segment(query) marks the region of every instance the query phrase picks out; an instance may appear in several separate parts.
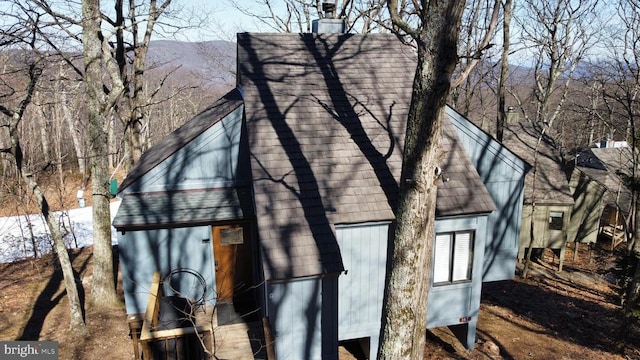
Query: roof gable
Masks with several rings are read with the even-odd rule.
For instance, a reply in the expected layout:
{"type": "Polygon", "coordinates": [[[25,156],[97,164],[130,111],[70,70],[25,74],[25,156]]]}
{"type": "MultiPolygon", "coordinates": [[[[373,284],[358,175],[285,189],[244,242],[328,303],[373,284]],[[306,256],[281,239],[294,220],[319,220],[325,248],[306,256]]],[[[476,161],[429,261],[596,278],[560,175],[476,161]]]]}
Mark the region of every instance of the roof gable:
{"type": "MultiPolygon", "coordinates": [[[[243,92],[250,151],[258,230],[264,252],[266,278],[284,278],[313,275],[343,270],[333,228],[334,224],[394,220],[402,161],[402,151],[416,58],[410,47],[403,46],[392,34],[351,35],[283,34],[238,34],[238,82],[243,92]]],[[[443,128],[445,156],[442,166],[449,180],[438,187],[437,211],[438,217],[491,212],[495,206],[448,121],[443,128]]]]}
{"type": "Polygon", "coordinates": [[[633,155],[630,147],[619,147],[617,148],[591,148],[580,153],[577,159],[577,169],[582,172],[601,185],[607,190],[604,196],[605,204],[621,208],[623,212],[628,213],[633,195],[623,181],[620,175],[625,174],[630,175],[632,171],[633,155]]]}
{"type": "Polygon", "coordinates": [[[233,89],[217,101],[164,138],[145,152],[127,175],[118,189],[118,193],[121,193],[168,158],[190,143],[190,142],[223,119],[230,113],[242,105],[242,99],[238,89],[233,89]]]}
{"type": "Polygon", "coordinates": [[[489,181],[503,181],[506,179],[522,179],[532,166],[508,148],[504,146],[481,128],[451,107],[447,107],[446,112],[457,132],[480,175],[485,183],[489,181]]]}
{"type": "MultiPolygon", "coordinates": [[[[633,167],[633,155],[630,147],[619,147],[617,148],[593,148],[589,149],[590,153],[595,157],[594,166],[592,167],[603,169],[613,173],[624,172],[622,173],[630,174],[633,167]]],[[[579,165],[588,166],[592,164],[584,164],[583,159],[579,158],[579,165]]]]}
{"type": "Polygon", "coordinates": [[[574,201],[569,186],[567,176],[561,165],[561,158],[556,149],[550,144],[551,140],[543,135],[542,140],[538,142],[541,133],[540,129],[530,123],[521,122],[509,124],[505,127],[503,143],[506,147],[530,164],[535,165],[536,169],[534,169],[525,176],[525,190],[524,199],[525,203],[531,203],[534,199],[539,204],[573,205],[574,201]],[[534,188],[534,178],[535,180],[535,197],[533,192],[534,188]]]}

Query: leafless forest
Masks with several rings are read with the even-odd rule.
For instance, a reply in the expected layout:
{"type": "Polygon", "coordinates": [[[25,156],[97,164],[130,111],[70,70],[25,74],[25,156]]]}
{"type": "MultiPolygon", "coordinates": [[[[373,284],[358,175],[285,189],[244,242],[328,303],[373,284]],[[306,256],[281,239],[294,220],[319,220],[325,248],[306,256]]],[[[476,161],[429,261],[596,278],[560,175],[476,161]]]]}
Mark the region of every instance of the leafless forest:
{"type": "MultiPolygon", "coordinates": [[[[118,1],[107,4],[98,1],[0,0],[0,205],[0,216],[41,213],[47,218],[49,211],[77,207],[77,190],[85,190],[88,205],[95,201],[111,180],[120,181],[143,152],[235,86],[235,45],[224,29],[218,29],[229,41],[183,42],[174,40],[186,29],[215,28],[215,13],[199,11],[178,0],[118,1]]],[[[569,168],[578,152],[604,139],[625,140],[635,149],[640,134],[636,117],[640,113],[640,5],[637,0],[602,1],[470,0],[464,10],[457,56],[458,63],[452,77],[448,103],[500,141],[503,127],[512,120],[528,122],[538,129],[541,140],[558,150],[556,161],[569,168]]],[[[420,29],[426,14],[417,2],[336,0],[336,17],[344,18],[351,33],[393,32],[410,46],[419,49],[411,29],[420,29]],[[389,4],[395,4],[399,18],[391,21],[389,4]]],[[[324,16],[320,2],[301,0],[231,1],[232,6],[264,26],[265,31],[309,32],[311,20],[324,16]]],[[[626,221],[635,234],[640,230],[637,176],[629,182],[636,199],[626,221]]],[[[640,264],[626,298],[632,307],[640,301],[640,264]]],[[[625,255],[630,259],[640,253],[640,243],[634,239],[625,255]]],[[[94,254],[96,259],[110,263],[110,255],[94,254]]],[[[65,285],[74,288],[72,280],[65,285]]]]}

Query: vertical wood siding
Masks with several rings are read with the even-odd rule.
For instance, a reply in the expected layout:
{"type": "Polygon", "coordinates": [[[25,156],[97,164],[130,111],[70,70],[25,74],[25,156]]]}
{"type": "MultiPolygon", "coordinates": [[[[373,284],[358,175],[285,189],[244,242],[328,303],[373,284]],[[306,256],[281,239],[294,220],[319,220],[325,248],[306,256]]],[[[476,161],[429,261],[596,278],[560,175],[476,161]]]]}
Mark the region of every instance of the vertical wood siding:
{"type": "MultiPolygon", "coordinates": [[[[547,248],[556,250],[565,248],[569,230],[569,224],[572,212],[572,206],[568,205],[550,205],[536,204],[534,223],[534,241],[533,248],[547,248]],[[551,212],[564,212],[562,230],[553,230],[549,229],[549,217],[551,212]]],[[[520,243],[518,255],[519,258],[524,258],[526,253],[525,251],[529,246],[531,235],[530,236],[532,207],[531,205],[525,205],[523,209],[523,223],[520,236],[520,243]]]]}
{"type": "Polygon", "coordinates": [[[571,177],[570,186],[575,202],[571,216],[568,234],[568,241],[572,241],[584,243],[596,243],[599,231],[600,221],[604,208],[603,197],[606,190],[603,186],[592,180],[581,171],[575,168],[571,177]]]}
{"type": "Polygon", "coordinates": [[[379,223],[344,226],[336,226],[336,234],[346,272],[338,277],[338,300],[338,328],[339,340],[370,338],[370,358],[375,358],[378,346],[386,272],[388,247],[389,223],[379,223]]]}
{"type": "Polygon", "coordinates": [[[509,181],[495,181],[484,183],[498,209],[488,216],[487,239],[485,246],[483,281],[494,281],[510,279],[514,277],[517,258],[517,251],[520,241],[520,230],[522,226],[522,218],[524,189],[524,182],[517,180],[509,181]]]}
{"type": "Polygon", "coordinates": [[[471,281],[438,286],[431,286],[428,299],[427,326],[429,328],[461,324],[460,318],[470,317],[476,321],[480,307],[480,298],[482,285],[483,265],[487,220],[487,216],[469,217],[436,220],[436,233],[471,230],[475,232],[475,240],[473,250],[473,263],[471,281]]]}
{"type": "MultiPolygon", "coordinates": [[[[216,302],[214,293],[215,281],[213,267],[213,254],[211,242],[203,243],[202,239],[210,239],[209,227],[205,226],[198,227],[154,230],[130,231],[118,235],[120,258],[127,315],[145,312],[152,275],[156,271],[160,271],[162,278],[173,269],[184,268],[193,269],[201,274],[207,282],[207,293],[205,297],[210,305],[216,302]]],[[[194,288],[194,277],[185,274],[181,279],[181,284],[177,286],[184,292],[194,288]]]]}
{"type": "Polygon", "coordinates": [[[267,286],[268,308],[267,314],[270,319],[275,341],[276,354],[279,360],[292,359],[337,359],[337,351],[338,347],[337,338],[337,286],[336,277],[328,275],[323,278],[311,278],[295,279],[283,282],[269,282],[267,286]]]}
{"type": "Polygon", "coordinates": [[[238,169],[239,148],[242,126],[242,116],[244,107],[240,106],[221,121],[211,127],[147,173],[135,183],[128,187],[124,192],[133,192],[142,191],[147,192],[225,187],[234,186],[237,181],[236,176],[238,169]]]}
{"type": "Polygon", "coordinates": [[[511,279],[514,275],[522,218],[524,180],[527,170],[527,165],[520,159],[488,135],[450,108],[447,108],[447,113],[459,136],[465,149],[476,169],[480,175],[497,208],[488,218],[487,227],[488,231],[485,252],[483,281],[493,281],[511,279]]]}

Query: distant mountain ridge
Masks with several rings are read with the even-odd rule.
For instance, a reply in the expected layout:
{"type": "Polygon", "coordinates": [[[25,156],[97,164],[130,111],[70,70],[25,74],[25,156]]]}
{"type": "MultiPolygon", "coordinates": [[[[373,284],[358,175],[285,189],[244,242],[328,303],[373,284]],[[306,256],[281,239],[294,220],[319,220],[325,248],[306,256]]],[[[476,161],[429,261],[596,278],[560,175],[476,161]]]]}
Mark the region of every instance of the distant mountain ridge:
{"type": "Polygon", "coordinates": [[[220,40],[201,42],[188,42],[168,40],[156,40],[150,42],[147,60],[147,67],[156,71],[160,70],[164,72],[175,68],[177,74],[192,74],[189,79],[197,79],[200,85],[217,87],[222,86],[226,87],[235,85],[236,53],[236,43],[220,40]]]}

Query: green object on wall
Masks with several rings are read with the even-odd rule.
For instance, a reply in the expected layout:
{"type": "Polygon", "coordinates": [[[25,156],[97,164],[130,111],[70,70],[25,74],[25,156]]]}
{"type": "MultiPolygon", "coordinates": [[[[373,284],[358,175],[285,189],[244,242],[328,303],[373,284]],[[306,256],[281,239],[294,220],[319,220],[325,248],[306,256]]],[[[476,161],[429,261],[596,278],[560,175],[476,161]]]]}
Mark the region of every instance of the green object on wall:
{"type": "Polygon", "coordinates": [[[110,182],[110,194],[113,198],[116,195],[118,187],[118,180],[116,179],[111,179],[110,182]]]}

